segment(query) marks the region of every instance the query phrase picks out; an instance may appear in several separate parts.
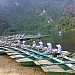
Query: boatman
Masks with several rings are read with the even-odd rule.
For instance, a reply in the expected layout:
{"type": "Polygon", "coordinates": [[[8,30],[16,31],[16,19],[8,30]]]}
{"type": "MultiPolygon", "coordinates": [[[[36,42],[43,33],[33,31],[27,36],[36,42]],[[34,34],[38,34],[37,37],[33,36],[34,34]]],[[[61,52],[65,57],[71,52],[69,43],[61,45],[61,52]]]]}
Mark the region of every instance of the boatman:
{"type": "Polygon", "coordinates": [[[25,45],[26,45],[26,41],[23,41],[22,44],[25,45]]]}
{"type": "Polygon", "coordinates": [[[26,41],[23,41],[22,44],[21,48],[24,48],[26,45],[26,41]]]}
{"type": "Polygon", "coordinates": [[[52,44],[51,43],[47,43],[48,48],[48,52],[51,53],[52,51],[52,44]]]}
{"type": "Polygon", "coordinates": [[[41,40],[41,35],[42,34],[38,33],[38,42],[42,41],[41,40]]]}
{"type": "Polygon", "coordinates": [[[8,42],[9,47],[10,45],[11,47],[12,42],[10,39],[8,42]]]}
{"type": "Polygon", "coordinates": [[[52,44],[51,43],[47,43],[47,47],[48,45],[47,49],[48,50],[43,53],[44,54],[48,54],[52,52],[52,44]]]}
{"type": "Polygon", "coordinates": [[[40,49],[43,49],[44,45],[43,47],[43,42],[41,41],[40,43],[39,41],[40,49]]]}
{"type": "Polygon", "coordinates": [[[36,42],[34,40],[33,43],[32,48],[36,48],[36,42]]]}
{"type": "Polygon", "coordinates": [[[62,54],[62,49],[60,44],[57,44],[59,45],[55,45],[58,47],[56,57],[57,57],[62,54]]]}
{"type": "Polygon", "coordinates": [[[21,47],[21,42],[22,41],[18,40],[17,45],[19,47],[21,47]]]}

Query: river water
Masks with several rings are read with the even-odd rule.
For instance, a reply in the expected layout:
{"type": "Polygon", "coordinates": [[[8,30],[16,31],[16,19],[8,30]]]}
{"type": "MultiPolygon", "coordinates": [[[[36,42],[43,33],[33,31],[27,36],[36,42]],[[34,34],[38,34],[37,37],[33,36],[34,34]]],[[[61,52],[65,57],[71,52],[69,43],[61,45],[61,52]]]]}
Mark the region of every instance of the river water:
{"type": "Polygon", "coordinates": [[[62,34],[54,33],[50,35],[51,36],[46,39],[45,37],[45,39],[43,38],[45,40],[48,42],[48,41],[52,43],[52,44],[55,49],[57,44],[61,44],[63,50],[66,50],[72,52],[72,53],[75,52],[75,31],[65,31],[67,32],[62,32],[62,34]]]}
{"type": "MultiPolygon", "coordinates": [[[[71,31],[62,32],[62,34],[56,33],[57,32],[51,33],[50,32],[49,37],[47,37],[41,38],[41,40],[44,44],[44,46],[48,46],[46,45],[48,42],[52,43],[53,48],[58,48],[56,46],[57,44],[61,44],[63,50],[66,50],[72,52],[72,53],[75,52],[75,31],[71,30],[71,31]]],[[[32,41],[35,40],[37,43],[38,45],[38,39],[34,39],[29,42],[31,43],[29,44],[32,44],[32,41]]]]}

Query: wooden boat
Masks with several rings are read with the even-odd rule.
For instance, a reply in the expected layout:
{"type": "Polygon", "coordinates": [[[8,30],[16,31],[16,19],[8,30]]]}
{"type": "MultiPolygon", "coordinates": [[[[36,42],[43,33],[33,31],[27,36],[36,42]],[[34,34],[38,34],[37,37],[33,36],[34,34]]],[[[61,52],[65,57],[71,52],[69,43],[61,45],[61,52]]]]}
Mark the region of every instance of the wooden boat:
{"type": "MultiPolygon", "coordinates": [[[[75,68],[73,64],[75,64],[75,62],[72,62],[75,61],[75,60],[66,56],[62,57],[62,60],[52,57],[47,60],[38,60],[33,62],[34,62],[36,65],[40,65],[40,66],[44,70],[44,72],[48,71],[47,74],[50,74],[51,75],[52,74],[53,75],[53,73],[58,75],[59,74],[60,75],[64,74],[64,75],[69,75],[72,74],[72,75],[75,74],[74,70],[75,70],[75,68]],[[57,69],[54,68],[54,69],[52,70],[52,68],[51,67],[57,67],[57,69]],[[48,67],[49,67],[46,71],[45,67],[47,68],[48,67]],[[44,66],[49,64],[49,66],[44,66]],[[57,62],[59,62],[58,64],[57,62]],[[49,68],[51,69],[49,70],[49,68]],[[55,70],[54,72],[53,70],[55,70]],[[52,61],[52,60],[54,60],[52,61]],[[65,59],[65,60],[64,59],[65,59]],[[54,61],[55,60],[55,61],[54,61]],[[64,61],[63,60],[64,60],[64,61]],[[52,70],[52,71],[51,71],[52,70]],[[70,72],[70,73],[69,73],[70,72]]],[[[35,52],[35,51],[32,51],[35,52]]],[[[39,54],[40,54],[40,53],[39,54]]]]}
{"type": "Polygon", "coordinates": [[[2,50],[0,50],[0,55],[4,54],[4,51],[2,50]]]}
{"type": "Polygon", "coordinates": [[[50,66],[43,66],[41,67],[46,74],[49,75],[75,75],[75,71],[74,71],[67,67],[63,65],[58,66],[60,65],[52,65],[50,66]],[[66,70],[61,67],[67,68],[67,70],[66,70]]]}
{"type": "MultiPolygon", "coordinates": [[[[66,64],[65,61],[60,60],[60,59],[55,58],[51,58],[54,60],[61,63],[65,63],[64,66],[65,65],[74,70],[75,70],[75,66],[72,64],[71,65],[72,60],[69,64],[68,62],[70,61],[66,61],[66,64]],[[67,65],[67,63],[68,63],[68,64],[67,65]]],[[[75,63],[74,61],[73,63],[75,63]]]]}
{"type": "Polygon", "coordinates": [[[35,65],[33,61],[34,60],[32,60],[29,58],[19,58],[21,59],[17,59],[16,61],[21,64],[25,66],[30,66],[35,65]]]}
{"type": "MultiPolygon", "coordinates": [[[[53,58],[49,60],[41,60],[35,61],[34,60],[35,64],[40,65],[40,66],[44,72],[48,75],[74,75],[75,73],[74,69],[72,68],[70,64],[73,62],[67,62],[63,63],[65,62],[61,60],[56,58],[53,58]],[[56,61],[51,61],[54,60],[56,61]]],[[[75,63],[75,62],[74,61],[74,63],[75,63]]]]}
{"type": "Polygon", "coordinates": [[[26,58],[24,57],[26,56],[21,55],[11,55],[10,57],[14,59],[26,58]]]}
{"type": "MultiPolygon", "coordinates": [[[[48,59],[48,58],[52,56],[50,55],[45,55],[38,51],[35,51],[31,49],[27,49],[23,50],[18,48],[12,47],[9,49],[13,49],[11,50],[15,51],[15,53],[13,52],[10,53],[10,50],[9,53],[6,54],[13,56],[14,56],[14,53],[16,56],[16,52],[20,54],[25,56],[25,57],[30,59],[34,61],[38,60],[43,59],[48,59]]],[[[36,64],[34,62],[32,63],[36,64]]],[[[16,57],[15,56],[15,58],[16,58],[16,57]]],[[[26,64],[26,61],[25,62],[26,64]]],[[[23,63],[24,63],[24,62],[23,61],[23,63]]]]}
{"type": "Polygon", "coordinates": [[[11,48],[9,48],[8,47],[9,51],[4,51],[7,52],[8,55],[10,55],[10,57],[14,59],[18,62],[22,64],[22,65],[29,66],[35,65],[33,61],[38,59],[38,57],[30,54],[30,53],[21,49],[11,47],[11,48]],[[11,51],[9,50],[11,49],[11,51]],[[27,57],[28,57],[28,58],[27,59],[27,57]],[[26,60],[25,61],[25,59],[26,59],[26,60]],[[24,60],[24,61],[23,62],[23,60],[24,60]]]}
{"type": "MultiPolygon", "coordinates": [[[[71,62],[67,63],[63,63],[62,60],[61,63],[59,63],[52,61],[52,59],[49,60],[41,60],[35,61],[34,60],[35,64],[40,65],[40,66],[44,72],[48,75],[74,75],[75,73],[75,71],[71,69],[71,68],[64,64],[69,64],[71,62]]],[[[60,60],[56,60],[59,61],[60,61],[60,60]]],[[[54,58],[54,60],[55,60],[55,59],[54,58]]]]}
{"type": "Polygon", "coordinates": [[[0,55],[4,54],[4,50],[2,49],[5,48],[0,46],[0,55]]]}
{"type": "Polygon", "coordinates": [[[66,56],[59,58],[61,57],[55,58],[51,55],[45,55],[41,52],[37,51],[39,50],[27,49],[29,48],[21,49],[13,47],[9,47],[9,53],[11,56],[9,57],[14,58],[16,58],[16,61],[21,64],[25,66],[30,66],[37,65],[41,67],[44,72],[48,75],[56,75],[54,74],[59,75],[74,75],[75,74],[75,70],[74,72],[75,69],[74,65],[75,63],[75,61],[73,59],[66,56]],[[23,56],[25,57],[18,58],[18,56],[23,56]],[[14,51],[14,52],[11,53],[10,49],[14,51]]]}

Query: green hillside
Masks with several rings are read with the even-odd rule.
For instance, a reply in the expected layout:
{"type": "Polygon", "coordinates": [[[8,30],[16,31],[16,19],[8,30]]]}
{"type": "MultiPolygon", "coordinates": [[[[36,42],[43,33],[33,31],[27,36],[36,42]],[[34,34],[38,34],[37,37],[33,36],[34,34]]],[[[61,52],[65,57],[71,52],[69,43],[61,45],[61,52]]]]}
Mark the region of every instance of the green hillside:
{"type": "MultiPolygon", "coordinates": [[[[69,6],[69,5],[73,5],[71,4],[75,5],[72,3],[75,3],[75,1],[74,0],[70,1],[72,0],[3,0],[3,3],[1,0],[0,5],[0,29],[1,27],[0,31],[0,35],[11,34],[21,33],[32,34],[37,34],[39,32],[43,34],[51,34],[49,33],[54,32],[59,30],[63,30],[63,31],[71,28],[72,27],[70,26],[71,24],[74,29],[74,24],[75,24],[74,20],[74,16],[69,17],[65,17],[73,13],[73,11],[69,14],[66,13],[69,6]],[[66,10],[65,8],[66,6],[66,10]]],[[[70,10],[69,8],[68,12],[70,10]]]]}

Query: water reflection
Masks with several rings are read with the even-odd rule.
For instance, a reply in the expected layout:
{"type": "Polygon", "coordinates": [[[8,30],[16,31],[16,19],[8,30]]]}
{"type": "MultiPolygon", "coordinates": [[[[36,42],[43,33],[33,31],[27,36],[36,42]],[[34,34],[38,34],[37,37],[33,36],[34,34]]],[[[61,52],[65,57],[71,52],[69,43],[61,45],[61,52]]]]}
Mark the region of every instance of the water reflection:
{"type": "Polygon", "coordinates": [[[62,35],[62,31],[60,31],[58,33],[60,37],[62,35]]]}
{"type": "Polygon", "coordinates": [[[56,43],[57,44],[61,44],[62,45],[62,49],[65,50],[67,50],[71,52],[75,52],[75,31],[66,31],[68,32],[63,32],[60,37],[59,33],[58,35],[57,33],[52,34],[54,35],[49,38],[53,38],[53,40],[50,40],[53,44],[55,48],[56,43]]]}
{"type": "Polygon", "coordinates": [[[63,49],[73,52],[75,52],[74,49],[75,51],[75,31],[68,31],[64,33],[63,34],[61,40],[63,41],[61,42],[63,47],[63,49]]]}

